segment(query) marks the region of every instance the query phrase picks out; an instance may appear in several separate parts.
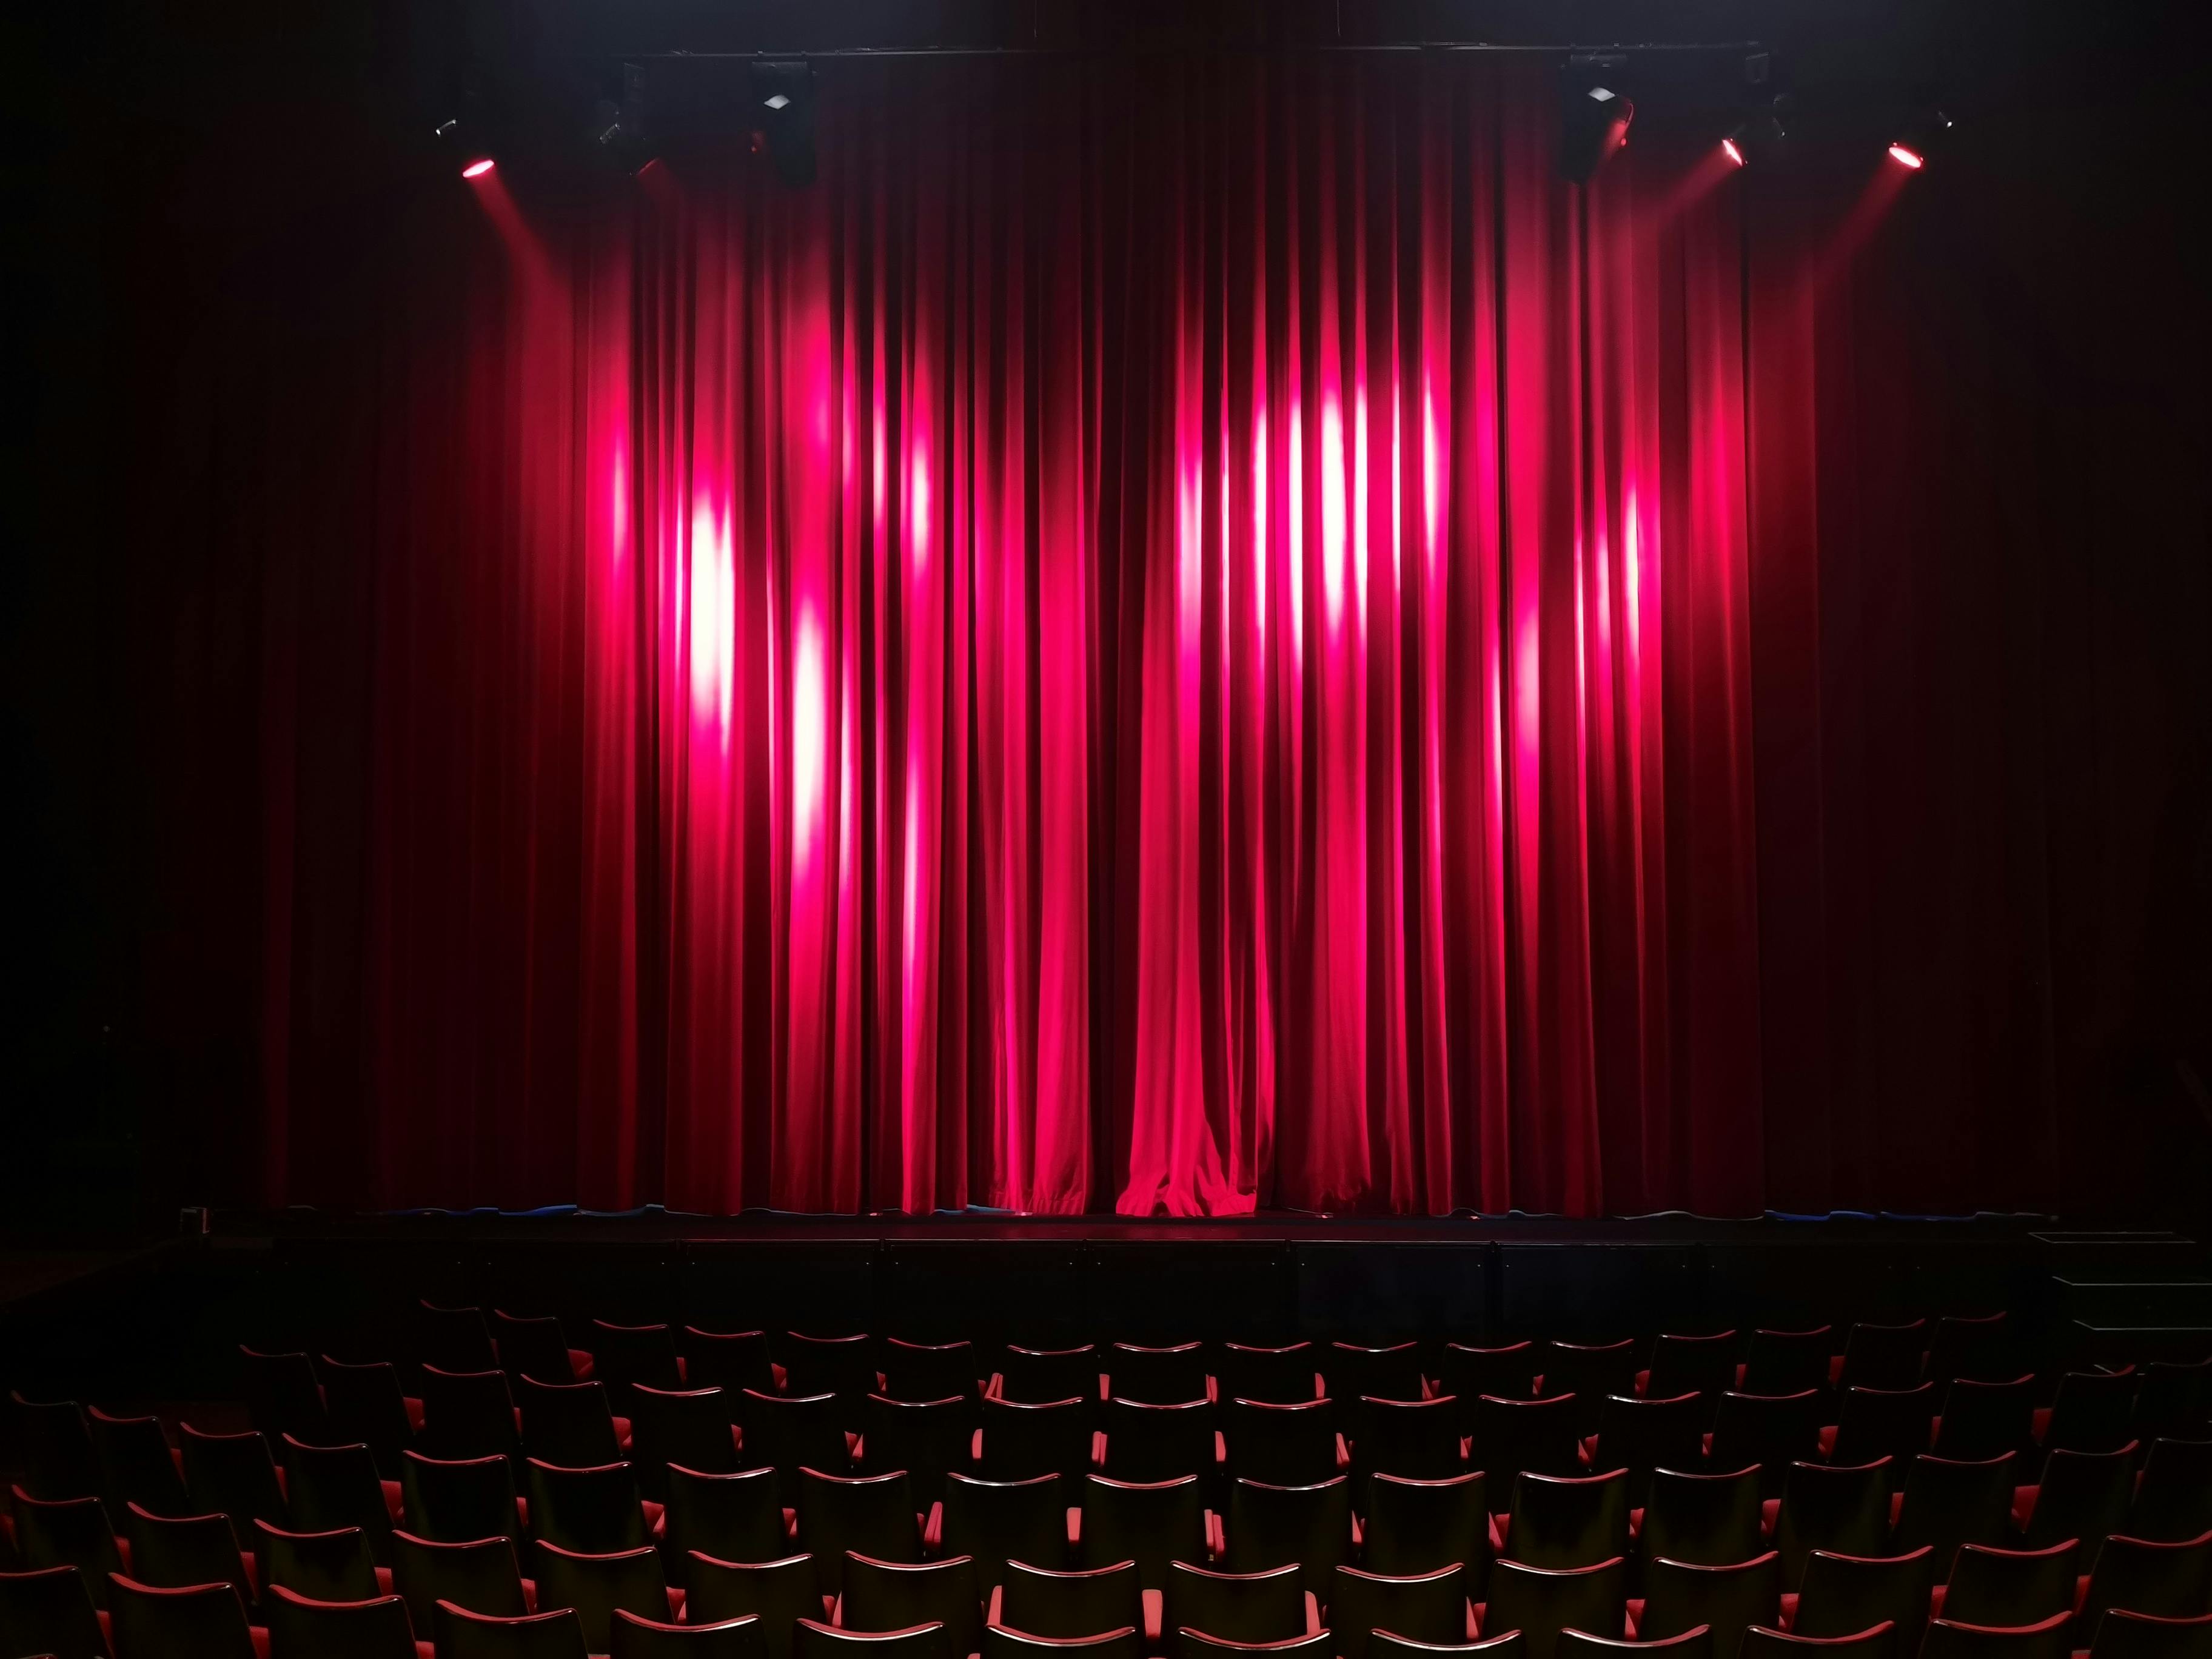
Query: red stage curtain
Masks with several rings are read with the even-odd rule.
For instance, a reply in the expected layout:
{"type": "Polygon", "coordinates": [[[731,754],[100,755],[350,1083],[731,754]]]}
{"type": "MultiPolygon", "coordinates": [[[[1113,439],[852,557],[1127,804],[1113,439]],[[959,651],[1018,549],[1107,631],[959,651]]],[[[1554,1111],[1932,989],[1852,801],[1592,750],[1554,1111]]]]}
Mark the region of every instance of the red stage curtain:
{"type": "Polygon", "coordinates": [[[1547,79],[1458,58],[1066,62],[825,65],[818,185],[785,191],[757,156],[689,157],[584,189],[507,167],[389,209],[369,253],[319,270],[317,297],[267,296],[313,348],[254,346],[251,291],[191,370],[214,389],[167,439],[210,490],[203,602],[252,670],[223,700],[171,711],[188,771],[245,731],[252,758],[195,772],[184,795],[249,792],[258,906],[180,923],[231,939],[258,988],[260,1198],[372,1205],[662,1201],[686,1210],[1384,1211],[1751,1212],[1768,1200],[1753,772],[1744,183],[1710,146],[1650,120],[1588,189],[1559,182],[1547,79]]]}

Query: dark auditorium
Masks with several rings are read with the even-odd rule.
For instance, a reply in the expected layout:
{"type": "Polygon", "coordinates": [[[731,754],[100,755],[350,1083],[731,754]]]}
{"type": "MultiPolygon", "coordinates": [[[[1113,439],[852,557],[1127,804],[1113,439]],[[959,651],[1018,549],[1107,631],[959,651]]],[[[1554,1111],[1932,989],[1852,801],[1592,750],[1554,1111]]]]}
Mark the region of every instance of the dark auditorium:
{"type": "Polygon", "coordinates": [[[0,1659],[2212,1659],[2212,7],[2113,0],[22,0],[7,11],[0,724],[0,1659]]]}

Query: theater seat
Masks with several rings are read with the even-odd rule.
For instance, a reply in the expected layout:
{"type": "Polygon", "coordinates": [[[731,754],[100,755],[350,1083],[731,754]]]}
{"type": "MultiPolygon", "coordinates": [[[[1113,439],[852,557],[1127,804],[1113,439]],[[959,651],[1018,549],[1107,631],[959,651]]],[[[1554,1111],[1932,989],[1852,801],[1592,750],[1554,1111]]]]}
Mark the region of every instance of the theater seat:
{"type": "Polygon", "coordinates": [[[1057,1638],[1037,1635],[994,1625],[985,1629],[981,1659],[1146,1659],[1147,1645],[1139,1630],[1131,1626],[1083,1638],[1057,1638]]]}
{"type": "Polygon", "coordinates": [[[896,1632],[870,1632],[842,1630],[815,1620],[803,1619],[799,1621],[794,1651],[797,1659],[955,1659],[945,1626],[933,1622],[896,1632]]]}
{"type": "Polygon", "coordinates": [[[1617,1559],[1592,1566],[1570,1569],[1544,1569],[1502,1559],[1495,1564],[1480,1626],[1486,1637],[1517,1630],[1525,1635],[1527,1659],[1556,1659],[1560,1633],[1570,1627],[1591,1634],[1625,1633],[1626,1604],[1625,1562],[1617,1559]]]}
{"type": "Polygon", "coordinates": [[[0,1629],[15,1652],[26,1655],[52,1655],[57,1659],[107,1659],[108,1648],[85,1576],[74,1566],[58,1565],[20,1572],[0,1571],[0,1629]]]}
{"type": "Polygon", "coordinates": [[[757,1617],[744,1617],[708,1624],[674,1624],[645,1619],[624,1610],[616,1609],[611,1628],[611,1659],[763,1659],[766,1651],[757,1617]]]}
{"type": "Polygon", "coordinates": [[[498,1617],[472,1613],[448,1602],[440,1601],[434,1627],[437,1659],[589,1659],[578,1613],[565,1607],[538,1613],[512,1617],[498,1617]]]}
{"type": "Polygon", "coordinates": [[[1709,1629],[1700,1626],[1675,1635],[1650,1640],[1600,1638],[1571,1628],[1561,1632],[1557,1650],[1560,1659],[1714,1659],[1717,1650],[1709,1629]]]}
{"type": "MultiPolygon", "coordinates": [[[[264,1605],[263,1616],[268,1632],[270,1659],[416,1659],[417,1650],[408,1611],[401,1598],[394,1595],[362,1601],[336,1603],[313,1601],[278,1586],[264,1605]]],[[[424,1643],[422,1659],[429,1659],[429,1643],[424,1643]]]]}
{"type": "Polygon", "coordinates": [[[149,1587],[118,1573],[111,1581],[110,1613],[116,1659],[258,1659],[245,1609],[234,1589],[226,1583],[173,1589],[149,1587]]]}
{"type": "Polygon", "coordinates": [[[1922,1659],[2066,1659],[2069,1652],[2069,1616],[2062,1613],[2038,1623],[2008,1627],[1987,1627],[1940,1619],[1931,1620],[1922,1650],[1922,1659]]]}
{"type": "Polygon", "coordinates": [[[1745,1631],[1740,1659],[1914,1659],[1912,1653],[1899,1651],[1893,1626],[1884,1621],[1863,1631],[1840,1637],[1810,1637],[1757,1626],[1745,1631]]]}

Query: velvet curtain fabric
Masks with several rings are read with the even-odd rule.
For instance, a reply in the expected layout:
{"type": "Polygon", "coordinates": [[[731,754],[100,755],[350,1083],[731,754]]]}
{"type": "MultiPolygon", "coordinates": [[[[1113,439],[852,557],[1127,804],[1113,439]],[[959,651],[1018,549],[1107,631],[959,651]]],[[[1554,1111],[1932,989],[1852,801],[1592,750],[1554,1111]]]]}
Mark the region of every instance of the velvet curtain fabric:
{"type": "Polygon", "coordinates": [[[340,341],[299,364],[270,350],[227,369],[207,440],[239,484],[210,519],[250,676],[251,757],[232,775],[258,804],[252,941],[262,1109],[252,1148],[264,1201],[918,1211],[981,1204],[1031,1212],[1753,1211],[1773,1197],[1765,1080],[1755,690],[1793,707],[1790,663],[1753,653],[1753,534],[1806,568],[1785,478],[1814,415],[1814,387],[1753,340],[1758,305],[1810,363],[1811,324],[1752,279],[1745,181],[1702,135],[1649,121],[1589,187],[1559,182],[1547,77],[1461,58],[830,65],[822,73],[820,183],[786,191],[759,156],[686,155],[584,189],[502,169],[426,188],[328,301],[340,341]]]}

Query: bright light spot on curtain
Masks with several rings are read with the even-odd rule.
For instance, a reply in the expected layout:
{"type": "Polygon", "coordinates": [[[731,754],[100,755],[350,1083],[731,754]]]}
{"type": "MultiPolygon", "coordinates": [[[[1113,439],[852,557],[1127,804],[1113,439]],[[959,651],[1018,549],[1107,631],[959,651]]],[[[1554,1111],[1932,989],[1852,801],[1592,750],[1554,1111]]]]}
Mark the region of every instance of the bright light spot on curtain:
{"type": "Polygon", "coordinates": [[[1351,538],[1353,561],[1355,619],[1364,623],[1368,612],[1370,536],[1370,430],[1367,400],[1363,388],[1356,396],[1354,408],[1353,466],[1351,538]]]}
{"type": "Polygon", "coordinates": [[[1440,514],[1443,469],[1432,385],[1425,375],[1423,389],[1423,499],[1425,548],[1432,576],[1441,562],[1440,514]]]}
{"type": "Polygon", "coordinates": [[[1321,467],[1322,569],[1325,623],[1332,635],[1341,628],[1344,597],[1346,516],[1344,441],[1340,406],[1334,396],[1323,398],[1321,467]]]}
{"type": "Polygon", "coordinates": [[[933,526],[931,477],[927,450],[918,443],[909,459],[908,487],[909,526],[909,558],[916,576],[926,574],[929,562],[933,526]]]}
{"type": "Polygon", "coordinates": [[[610,501],[610,546],[613,561],[619,565],[626,557],[628,530],[628,487],[626,448],[618,441],[613,449],[610,468],[609,494],[610,501]]]}
{"type": "Polygon", "coordinates": [[[1255,415],[1252,458],[1253,538],[1251,565],[1254,589],[1254,618],[1258,641],[1264,645],[1267,623],[1267,504],[1266,454],[1267,437],[1267,416],[1264,408],[1255,415]]]}
{"type": "Polygon", "coordinates": [[[813,863],[821,836],[826,744],[826,697],[820,629],[811,611],[805,611],[798,622],[793,661],[792,720],[792,772],[793,857],[797,866],[803,870],[813,863]]]}
{"type": "Polygon", "coordinates": [[[730,732],[734,667],[735,571],[727,525],[702,503],[696,506],[691,532],[689,604],[689,643],[695,718],[714,727],[726,747],[730,732]]]}

